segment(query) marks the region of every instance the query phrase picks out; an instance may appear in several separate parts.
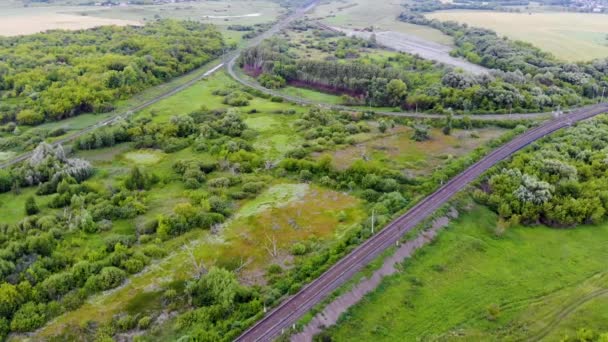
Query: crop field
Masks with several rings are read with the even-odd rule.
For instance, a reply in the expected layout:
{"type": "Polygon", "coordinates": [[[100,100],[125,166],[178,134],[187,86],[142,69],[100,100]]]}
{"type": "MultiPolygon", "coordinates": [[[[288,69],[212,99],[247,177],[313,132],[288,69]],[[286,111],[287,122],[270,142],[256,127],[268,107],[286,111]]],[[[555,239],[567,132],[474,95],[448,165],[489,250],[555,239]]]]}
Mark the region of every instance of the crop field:
{"type": "Polygon", "coordinates": [[[376,29],[382,31],[394,31],[411,35],[434,42],[446,45],[453,45],[453,39],[437,30],[423,26],[410,24],[399,21],[397,18],[403,10],[400,1],[391,0],[387,1],[361,0],[342,0],[340,1],[333,1],[319,5],[311,14],[312,17],[322,19],[322,21],[328,24],[348,28],[356,28],[361,29],[372,26],[376,29]]]}
{"type": "Polygon", "coordinates": [[[474,207],[438,236],[438,240],[405,262],[401,272],[384,280],[380,287],[344,315],[337,327],[328,330],[335,341],[392,341],[396,339],[461,340],[560,340],[567,335],[572,337],[583,327],[603,332],[608,316],[607,301],[608,270],[604,261],[608,256],[604,244],[596,242],[608,238],[608,225],[583,226],[570,230],[556,230],[543,227],[514,227],[496,235],[497,220],[494,214],[482,207],[474,207]]]}
{"type": "Polygon", "coordinates": [[[122,26],[129,25],[140,25],[140,22],[132,20],[113,19],[67,14],[53,13],[51,14],[37,14],[7,17],[0,16],[0,35],[7,36],[26,35],[54,29],[71,30],[85,29],[94,27],[112,25],[122,26]]]}
{"type": "MultiPolygon", "coordinates": [[[[476,131],[456,130],[449,136],[444,135],[440,129],[430,129],[430,140],[418,142],[412,140],[413,128],[399,126],[383,134],[371,135],[365,134],[360,136],[360,142],[346,148],[330,152],[335,167],[339,169],[345,169],[351,166],[354,162],[362,160],[375,165],[388,165],[392,168],[413,175],[419,175],[428,174],[447,160],[467,154],[476,148],[484,145],[489,141],[498,137],[506,131],[496,128],[486,128],[476,131]]],[[[328,153],[321,153],[320,158],[328,153]]]]}
{"type": "Polygon", "coordinates": [[[107,7],[93,6],[75,6],[69,3],[64,6],[56,4],[50,6],[42,5],[32,5],[25,8],[21,2],[8,2],[0,5],[0,36],[9,36],[30,34],[53,29],[60,29],[75,30],[107,25],[141,25],[146,22],[164,18],[171,18],[183,20],[196,20],[217,25],[224,34],[227,41],[238,43],[242,41],[243,32],[228,31],[227,27],[234,24],[249,25],[273,22],[285,11],[275,2],[262,0],[258,1],[237,0],[228,2],[208,1],[189,2],[182,4],[144,5],[135,5],[107,7]]]}
{"type": "Polygon", "coordinates": [[[608,41],[606,37],[608,30],[608,15],[583,13],[553,13],[549,12],[515,13],[478,11],[441,11],[425,15],[429,18],[445,21],[451,20],[471,25],[495,30],[498,34],[514,39],[531,43],[543,50],[550,52],[558,58],[567,61],[582,61],[608,57],[608,41]]]}

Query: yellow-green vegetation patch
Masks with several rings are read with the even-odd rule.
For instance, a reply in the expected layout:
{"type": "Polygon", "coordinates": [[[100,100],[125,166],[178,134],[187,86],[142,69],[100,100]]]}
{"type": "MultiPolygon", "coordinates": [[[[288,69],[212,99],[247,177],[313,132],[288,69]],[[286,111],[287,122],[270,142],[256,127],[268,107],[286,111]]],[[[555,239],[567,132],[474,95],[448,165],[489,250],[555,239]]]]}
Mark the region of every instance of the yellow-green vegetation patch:
{"type": "Polygon", "coordinates": [[[151,265],[139,273],[129,277],[129,281],[119,288],[94,296],[77,309],[65,313],[37,331],[35,340],[58,334],[68,326],[78,326],[83,322],[94,320],[98,322],[107,322],[115,315],[124,311],[132,302],[137,300],[141,295],[149,293],[174,280],[182,280],[191,279],[195,272],[189,252],[181,247],[186,244],[192,244],[195,251],[209,233],[201,230],[194,230],[172,240],[166,243],[166,250],[173,251],[169,256],[151,265]]]}
{"type": "Polygon", "coordinates": [[[298,145],[301,140],[300,136],[292,135],[280,134],[276,134],[265,138],[256,139],[258,140],[254,143],[254,148],[263,152],[268,157],[273,158],[282,156],[289,151],[298,145]]]}
{"type": "Polygon", "coordinates": [[[173,251],[169,256],[152,264],[143,271],[129,277],[129,281],[117,289],[94,296],[80,307],[62,315],[36,332],[38,338],[51,336],[72,325],[76,326],[86,321],[108,322],[114,315],[141,305],[141,297],[154,297],[154,293],[164,285],[176,281],[191,279],[195,273],[192,256],[197,263],[202,262],[208,268],[214,265],[233,266],[252,258],[246,267],[247,271],[259,270],[266,267],[271,258],[266,249],[267,236],[276,240],[278,250],[283,255],[287,253],[293,243],[310,239],[329,239],[334,237],[360,222],[364,216],[361,200],[349,195],[305,184],[284,184],[273,187],[263,195],[266,200],[255,202],[251,209],[259,213],[231,221],[218,235],[212,235],[207,231],[197,229],[164,243],[166,250],[173,251]],[[269,203],[272,198],[276,202],[266,207],[269,203]],[[189,250],[183,248],[184,244],[190,246],[189,250]]]}
{"type": "Polygon", "coordinates": [[[275,159],[285,155],[285,153],[294,148],[302,141],[302,137],[294,130],[292,122],[296,119],[292,115],[278,114],[269,115],[263,114],[257,114],[255,115],[250,115],[244,120],[248,127],[258,132],[258,135],[253,145],[256,150],[262,151],[267,159],[275,159]]]}
{"type": "Polygon", "coordinates": [[[267,115],[262,116],[249,117],[244,120],[245,124],[250,128],[259,131],[267,131],[276,128],[276,126],[280,125],[280,121],[274,117],[267,115]]]}
{"type": "Polygon", "coordinates": [[[9,151],[3,152],[5,151],[0,151],[0,161],[5,161],[10,159],[14,157],[16,153],[14,152],[9,151]]]}
{"type": "Polygon", "coordinates": [[[581,61],[608,57],[608,45],[605,38],[608,31],[608,15],[603,14],[551,12],[539,13],[521,13],[478,11],[441,11],[425,15],[429,18],[445,21],[449,20],[494,30],[499,34],[514,39],[528,42],[546,51],[550,52],[558,58],[569,61],[581,61]]]}
{"type": "Polygon", "coordinates": [[[137,150],[125,153],[123,156],[127,161],[132,162],[138,165],[153,165],[161,161],[166,155],[166,154],[160,151],[156,150],[144,149],[146,150],[137,150]]]}
{"type": "Polygon", "coordinates": [[[77,157],[85,159],[94,163],[94,164],[111,162],[118,156],[132,149],[132,145],[129,143],[121,143],[123,144],[116,145],[112,147],[109,147],[92,150],[79,151],[76,153],[77,157]]]}
{"type": "Polygon", "coordinates": [[[321,243],[338,239],[346,232],[364,219],[365,215],[361,200],[348,194],[342,193],[316,186],[306,186],[298,185],[287,191],[285,187],[273,188],[264,198],[273,198],[273,202],[253,200],[251,208],[247,208],[248,212],[257,209],[256,215],[239,215],[223,229],[222,238],[215,246],[203,249],[205,254],[204,259],[226,265],[233,265],[243,261],[250,261],[247,269],[251,271],[266,266],[271,262],[284,263],[290,259],[291,248],[295,243],[311,241],[321,243]],[[283,201],[279,193],[292,192],[291,197],[283,201]],[[294,193],[299,191],[298,198],[294,193]]]}
{"type": "Polygon", "coordinates": [[[291,202],[300,199],[306,194],[309,189],[309,184],[278,184],[273,186],[264,192],[255,199],[247,203],[242,207],[240,209],[236,217],[249,217],[263,212],[272,208],[277,208],[285,206],[291,202]]]}
{"type": "Polygon", "coordinates": [[[447,159],[464,155],[474,149],[503,134],[505,130],[497,128],[485,128],[473,131],[456,129],[449,135],[444,135],[439,128],[430,129],[430,140],[419,142],[412,140],[413,129],[408,127],[400,126],[383,134],[375,134],[372,138],[368,135],[360,137],[369,139],[348,147],[328,153],[320,154],[321,156],[329,154],[332,158],[334,166],[339,169],[345,169],[351,166],[356,160],[365,160],[371,163],[376,163],[410,171],[415,174],[426,173],[441,164],[447,159]]]}

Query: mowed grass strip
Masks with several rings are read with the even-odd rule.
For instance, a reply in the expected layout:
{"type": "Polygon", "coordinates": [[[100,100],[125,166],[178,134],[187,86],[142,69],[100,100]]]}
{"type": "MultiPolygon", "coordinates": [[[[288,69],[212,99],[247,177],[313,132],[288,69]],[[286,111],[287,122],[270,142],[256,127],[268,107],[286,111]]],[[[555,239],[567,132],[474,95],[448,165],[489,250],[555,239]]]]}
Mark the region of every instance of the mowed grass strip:
{"type": "Polygon", "coordinates": [[[435,243],[426,247],[405,263],[404,271],[383,281],[380,287],[343,316],[340,324],[329,331],[336,341],[377,341],[455,339],[473,341],[518,340],[533,337],[551,336],[555,341],[567,334],[572,336],[581,326],[604,332],[608,307],[599,304],[607,302],[604,297],[581,303],[581,298],[608,287],[608,267],[605,262],[608,257],[606,242],[608,238],[608,224],[597,226],[585,226],[567,230],[558,230],[541,227],[518,227],[507,229],[501,237],[496,235],[497,220],[495,215],[484,207],[476,207],[441,234],[435,243]],[[578,310],[586,316],[575,321],[585,325],[569,324],[578,310]],[[549,325],[548,334],[536,335],[549,325]]]}
{"type": "Polygon", "coordinates": [[[455,21],[494,30],[499,34],[514,39],[531,43],[543,50],[550,52],[558,58],[567,61],[582,61],[608,57],[608,41],[605,36],[608,31],[608,15],[602,14],[580,13],[514,13],[483,11],[459,11],[443,11],[431,13],[426,15],[429,19],[437,19],[443,21],[455,21]]]}

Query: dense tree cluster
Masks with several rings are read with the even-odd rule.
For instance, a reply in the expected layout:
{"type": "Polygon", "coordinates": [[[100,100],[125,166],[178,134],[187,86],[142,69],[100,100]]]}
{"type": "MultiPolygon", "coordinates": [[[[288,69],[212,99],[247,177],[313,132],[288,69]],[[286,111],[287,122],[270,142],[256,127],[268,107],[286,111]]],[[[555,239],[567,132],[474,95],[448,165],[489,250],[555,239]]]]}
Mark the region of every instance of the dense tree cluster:
{"type": "MultiPolygon", "coordinates": [[[[423,16],[409,12],[405,12],[400,15],[401,20],[416,24],[431,26],[455,38],[456,48],[454,54],[465,58],[474,63],[502,71],[493,73],[495,78],[501,78],[507,83],[498,87],[492,83],[488,90],[503,98],[502,105],[542,108],[552,106],[570,106],[577,105],[601,96],[603,87],[608,86],[608,59],[582,63],[562,63],[549,54],[525,42],[509,40],[488,29],[476,28],[454,22],[444,22],[428,19],[423,16]]],[[[449,84],[457,84],[459,88],[470,89],[474,92],[484,81],[448,79],[449,84]]]]}
{"type": "Polygon", "coordinates": [[[258,77],[260,84],[271,89],[281,88],[287,84],[333,93],[344,94],[344,104],[400,107],[412,110],[443,112],[448,108],[461,112],[480,113],[538,112],[588,103],[601,96],[601,87],[608,85],[606,62],[597,61],[589,64],[560,64],[544,53],[528,44],[511,42],[500,38],[490,31],[469,28],[452,23],[431,22],[414,14],[403,13],[402,20],[419,23],[418,19],[444,27],[457,37],[458,53],[477,63],[495,69],[487,74],[475,75],[439,66],[414,56],[403,54],[388,58],[382,62],[371,63],[364,58],[347,61],[322,60],[298,58],[282,40],[274,39],[242,52],[240,64],[246,72],[258,77]]]}
{"type": "Polygon", "coordinates": [[[46,143],[42,143],[32,152],[32,156],[25,163],[9,171],[4,170],[0,170],[0,193],[7,192],[11,190],[18,191],[20,187],[39,185],[37,193],[41,195],[47,194],[55,192],[58,186],[63,180],[70,179],[81,182],[92,175],[93,169],[90,163],[86,160],[75,158],[68,158],[65,153],[62,146],[53,147],[46,143]]]}
{"type": "Polygon", "coordinates": [[[47,120],[57,120],[87,112],[105,112],[111,110],[115,100],[125,98],[146,88],[191,70],[202,65],[221,52],[223,43],[220,33],[213,27],[190,21],[163,20],[140,27],[116,27],[112,26],[76,31],[55,31],[27,36],[0,39],[0,96],[14,104],[0,107],[0,122],[17,121],[21,124],[34,125],[47,120]]]}
{"type": "Polygon", "coordinates": [[[504,165],[502,170],[493,174],[483,183],[482,190],[476,191],[476,197],[497,212],[501,217],[514,223],[536,224],[541,223],[556,226],[572,226],[578,224],[601,222],[606,219],[608,208],[608,189],[606,175],[608,164],[606,145],[607,143],[608,123],[604,117],[578,126],[550,138],[543,142],[536,143],[526,151],[518,154],[510,161],[504,165]]]}

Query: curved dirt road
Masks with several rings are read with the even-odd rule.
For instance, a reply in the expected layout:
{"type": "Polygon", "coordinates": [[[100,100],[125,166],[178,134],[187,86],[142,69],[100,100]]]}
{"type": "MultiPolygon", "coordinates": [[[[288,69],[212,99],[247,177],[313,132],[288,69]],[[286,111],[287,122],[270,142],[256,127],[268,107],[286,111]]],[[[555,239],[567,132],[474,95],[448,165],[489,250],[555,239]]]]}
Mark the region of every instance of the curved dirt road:
{"type": "Polygon", "coordinates": [[[551,133],[579,121],[587,119],[602,113],[608,112],[608,103],[603,103],[575,111],[569,115],[560,117],[530,130],[494,151],[451,180],[435,192],[424,199],[406,213],[394,221],[377,234],[366,241],[295,295],[287,299],[281,304],[241,335],[236,341],[271,341],[292,325],[302,316],[376,257],[384,250],[397,242],[406,232],[410,231],[449,200],[452,196],[464,188],[494,165],[533,142],[551,133]]]}
{"type": "MultiPolygon", "coordinates": [[[[52,145],[57,146],[74,140],[81,136],[98,128],[112,124],[154,104],[183,90],[193,85],[197,82],[219,71],[226,63],[222,61],[203,74],[158,96],[135,107],[123,113],[117,114],[108,118],[98,122],[79,131],[53,142],[52,145]]],[[[300,17],[305,13],[313,8],[318,4],[319,0],[309,0],[306,4],[278,22],[268,30],[250,40],[246,46],[233,52],[228,56],[231,60],[237,58],[241,51],[245,48],[251,47],[256,45],[280,31],[290,23],[300,17]]],[[[32,152],[31,151],[22,154],[7,161],[0,163],[0,169],[3,169],[23,161],[30,157],[32,152]]]]}
{"type": "MultiPolygon", "coordinates": [[[[226,68],[229,75],[244,86],[255,89],[268,95],[281,98],[289,102],[302,105],[313,106],[321,106],[329,109],[349,111],[359,111],[361,110],[349,106],[328,104],[294,96],[289,95],[266,88],[254,81],[249,79],[239,71],[236,65],[239,56],[235,54],[226,64],[226,68]]],[[[477,114],[468,116],[473,120],[503,121],[506,120],[537,120],[548,119],[552,117],[552,113],[545,112],[541,113],[523,113],[501,114],[477,114]]],[[[407,112],[372,111],[376,114],[386,116],[415,118],[420,119],[445,119],[447,115],[439,114],[434,114],[407,112]]],[[[462,118],[464,115],[455,115],[454,118],[462,118]]]]}

